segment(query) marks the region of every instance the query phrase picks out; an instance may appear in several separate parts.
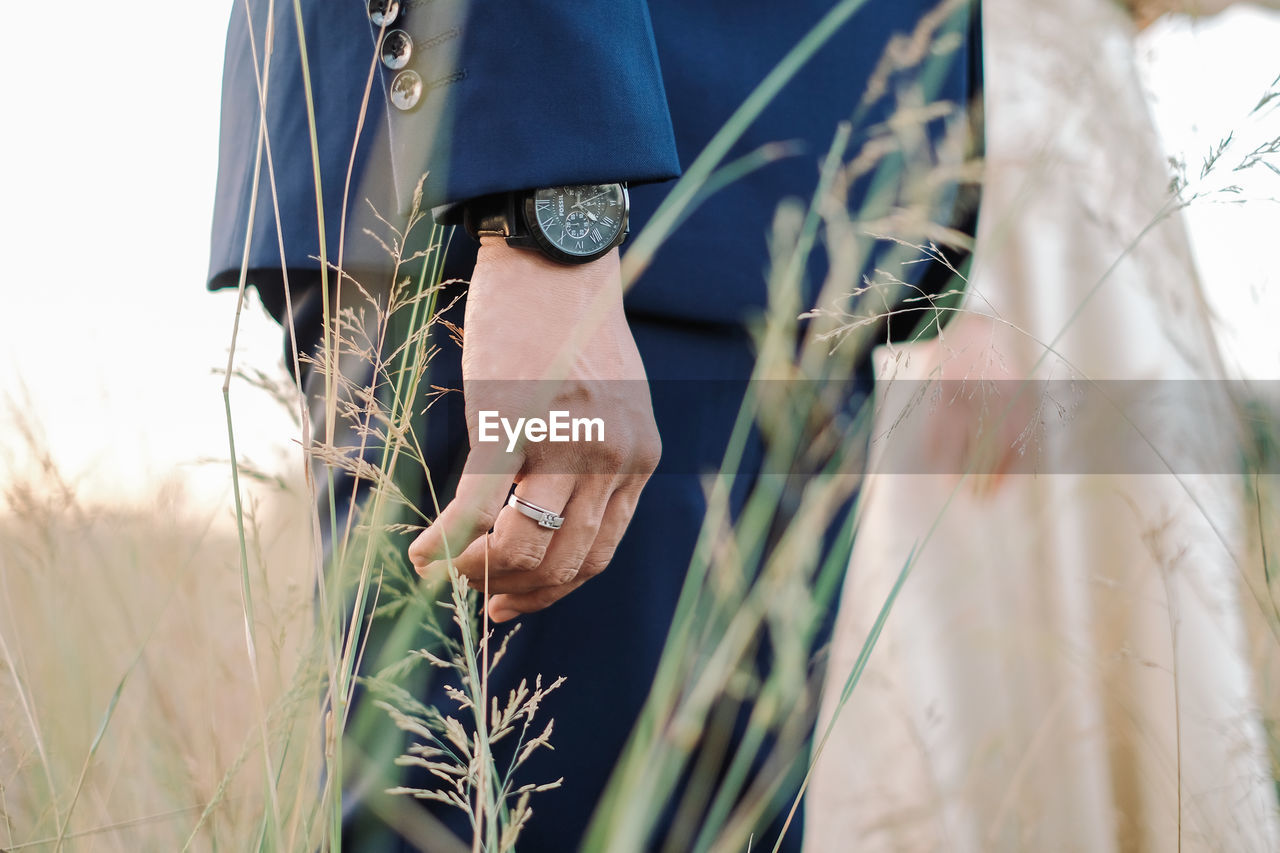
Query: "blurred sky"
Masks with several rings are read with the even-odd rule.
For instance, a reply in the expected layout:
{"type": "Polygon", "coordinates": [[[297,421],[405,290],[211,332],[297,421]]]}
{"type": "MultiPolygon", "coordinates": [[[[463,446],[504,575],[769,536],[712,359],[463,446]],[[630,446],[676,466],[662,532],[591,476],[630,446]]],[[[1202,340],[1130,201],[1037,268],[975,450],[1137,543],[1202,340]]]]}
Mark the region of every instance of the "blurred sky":
{"type": "MultiPolygon", "coordinates": [[[[146,498],[160,482],[179,477],[202,503],[226,504],[227,466],[197,461],[229,455],[218,371],[225,365],[235,303],[234,294],[203,291],[215,168],[222,46],[230,3],[213,0],[168,6],[136,1],[62,0],[54,17],[35,13],[32,4],[8,4],[0,34],[0,105],[6,118],[3,167],[4,310],[0,315],[0,408],[0,465],[0,479],[32,472],[17,425],[33,427],[63,470],[94,501],[130,501],[146,498]]],[[[1166,147],[1198,167],[1202,154],[1232,127],[1266,134],[1245,116],[1280,71],[1280,15],[1243,7],[1211,22],[1165,21],[1144,35],[1138,50],[1166,147]]],[[[1188,212],[1207,288],[1229,327],[1231,356],[1250,375],[1280,378],[1280,286],[1273,258],[1280,231],[1280,204],[1258,200],[1246,206],[1205,204],[1188,212]]],[[[273,471],[298,462],[290,447],[295,435],[287,411],[242,384],[233,391],[239,449],[273,471]]],[[[239,363],[282,374],[279,331],[255,305],[242,322],[239,363]]],[[[1255,193],[1280,195],[1273,186],[1257,185],[1255,193]]],[[[1280,135],[1273,113],[1269,138],[1280,135]]]]}
{"type": "MultiPolygon", "coordinates": [[[[0,36],[4,114],[9,117],[3,164],[7,310],[0,318],[0,394],[15,398],[24,419],[39,425],[63,470],[79,480],[85,492],[101,499],[143,497],[153,484],[175,475],[194,481],[197,494],[209,501],[225,494],[226,466],[197,465],[199,458],[229,457],[219,378],[210,372],[225,365],[236,300],[232,294],[204,292],[216,159],[222,49],[231,3],[219,0],[165,6],[135,1],[66,0],[57,6],[56,26],[12,3],[0,36]]],[[[234,391],[240,449],[279,469],[278,452],[295,435],[287,415],[250,388],[234,391]]],[[[242,359],[274,371],[282,364],[278,329],[258,309],[241,326],[242,359]]],[[[15,453],[13,428],[7,425],[0,447],[15,453]]]]}
{"type": "MultiPolygon", "coordinates": [[[[1208,151],[1229,133],[1235,135],[1221,162],[1232,167],[1259,144],[1280,138],[1280,101],[1250,116],[1264,93],[1280,89],[1280,13],[1241,5],[1214,19],[1194,21],[1184,17],[1166,17],[1143,34],[1138,43],[1138,60],[1155,118],[1169,155],[1183,160],[1194,178],[1208,151]]],[[[1244,192],[1212,195],[1192,204],[1185,213],[1204,287],[1218,314],[1218,328],[1228,364],[1246,377],[1280,379],[1280,270],[1274,251],[1280,239],[1280,176],[1260,167],[1240,174],[1220,168],[1202,190],[1237,183],[1244,192]]]]}

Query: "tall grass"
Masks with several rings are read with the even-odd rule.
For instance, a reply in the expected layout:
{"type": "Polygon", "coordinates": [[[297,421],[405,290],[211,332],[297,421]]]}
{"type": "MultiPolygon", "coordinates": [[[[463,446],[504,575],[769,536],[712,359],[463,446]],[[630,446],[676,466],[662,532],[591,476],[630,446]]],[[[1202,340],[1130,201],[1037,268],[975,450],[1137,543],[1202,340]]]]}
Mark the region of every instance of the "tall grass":
{"type": "MultiPolygon", "coordinates": [[[[406,221],[383,220],[380,233],[337,238],[380,240],[393,270],[388,281],[361,280],[337,258],[324,262],[326,342],[318,355],[295,354],[295,365],[323,377],[323,404],[312,409],[294,388],[283,395],[297,411],[308,472],[265,492],[251,483],[234,450],[237,394],[234,346],[224,385],[236,522],[231,532],[169,493],[146,513],[81,505],[71,484],[9,490],[0,537],[0,849],[340,850],[344,797],[357,790],[386,823],[424,850],[458,847],[413,799],[437,800],[470,816],[474,850],[515,850],[524,823],[537,819],[537,796],[558,780],[521,778],[524,757],[555,744],[554,721],[539,716],[539,701],[559,683],[552,671],[508,697],[490,695],[487,678],[501,662],[505,643],[478,614],[477,595],[456,577],[420,583],[402,555],[406,537],[440,512],[417,417],[442,391],[429,387],[429,364],[457,331],[444,322],[440,273],[444,239],[419,208],[421,187],[406,221]],[[451,681],[456,708],[426,708],[417,697],[431,676],[451,681]],[[396,766],[423,767],[440,783],[433,789],[399,785],[396,766]],[[419,477],[427,482],[433,505],[415,506],[408,485],[419,477]],[[498,763],[491,746],[517,740],[513,764],[498,763]],[[330,503],[317,519],[309,511],[322,489],[330,503]],[[389,625],[374,647],[370,643],[374,616],[389,625]]],[[[953,235],[933,221],[939,185],[975,179],[975,164],[961,157],[922,170],[910,142],[935,114],[915,110],[908,91],[890,134],[850,151],[850,125],[836,130],[812,199],[780,207],[771,241],[770,310],[755,332],[760,357],[721,471],[706,479],[707,512],[651,694],[594,819],[584,848],[615,853],[641,849],[665,813],[676,815],[667,851],[731,851],[777,845],[761,833],[775,820],[787,825],[798,804],[779,795],[811,770],[810,735],[822,673],[810,650],[839,589],[856,520],[870,410],[849,411],[850,376],[882,336],[881,322],[908,290],[894,271],[953,235]],[[767,469],[736,514],[729,500],[747,437],[754,429],[767,438],[767,469]],[[826,243],[833,267],[818,306],[799,304],[797,288],[816,246],[826,243]],[[845,192],[867,172],[879,175],[866,209],[893,210],[893,217],[870,222],[849,213],[845,192]],[[871,231],[899,242],[874,278],[861,279],[871,231]],[[740,719],[745,733],[733,754],[705,736],[740,719]]],[[[653,250],[707,190],[755,162],[723,163],[736,138],[820,44],[864,3],[844,0],[780,63],[709,146],[625,258],[628,282],[643,271],[653,250]]],[[[1257,608],[1257,651],[1274,757],[1280,756],[1280,712],[1274,482],[1254,479],[1261,576],[1247,575],[1257,608]]],[[[830,676],[843,701],[854,691],[913,561],[903,564],[851,671],[830,676]]],[[[941,62],[930,50],[934,28],[959,5],[951,1],[921,25],[918,53],[896,51],[898,63],[941,62]]],[[[261,190],[274,197],[270,140],[260,139],[261,190]]],[[[262,98],[269,89],[269,57],[260,58],[262,98]]]]}
{"type": "MultiPolygon", "coordinates": [[[[0,661],[0,847],[7,850],[102,849],[182,849],[196,826],[194,849],[255,847],[263,793],[260,777],[244,770],[264,751],[263,728],[276,747],[289,728],[303,728],[316,714],[314,703],[291,688],[288,674],[303,654],[310,627],[308,567],[296,557],[306,545],[305,505],[299,482],[256,490],[245,511],[252,592],[257,603],[258,665],[263,702],[275,711],[264,720],[245,669],[237,537],[225,514],[190,505],[177,485],[158,491],[150,506],[114,507],[86,503],[49,459],[40,482],[9,485],[0,515],[0,661]]],[[[293,755],[277,757],[281,770],[295,763],[293,755]]]]}

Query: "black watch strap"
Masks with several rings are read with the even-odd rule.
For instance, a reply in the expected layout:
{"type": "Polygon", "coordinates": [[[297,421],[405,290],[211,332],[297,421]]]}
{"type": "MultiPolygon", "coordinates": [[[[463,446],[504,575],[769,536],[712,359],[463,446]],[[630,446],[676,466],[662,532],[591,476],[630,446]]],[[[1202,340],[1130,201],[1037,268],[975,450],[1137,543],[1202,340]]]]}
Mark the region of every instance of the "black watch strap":
{"type": "Polygon", "coordinates": [[[479,197],[466,202],[463,209],[463,225],[468,234],[474,239],[479,240],[482,235],[491,234],[506,237],[518,236],[523,230],[522,215],[519,209],[523,193],[507,192],[479,197]]]}

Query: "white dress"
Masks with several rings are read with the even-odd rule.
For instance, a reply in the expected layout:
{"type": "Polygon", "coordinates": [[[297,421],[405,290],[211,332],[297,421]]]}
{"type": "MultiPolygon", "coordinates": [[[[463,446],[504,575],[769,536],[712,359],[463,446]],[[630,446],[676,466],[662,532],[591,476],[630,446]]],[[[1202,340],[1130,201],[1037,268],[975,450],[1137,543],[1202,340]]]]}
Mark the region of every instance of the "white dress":
{"type": "MultiPolygon", "coordinates": [[[[1171,408],[1145,425],[1175,474],[1068,473],[1087,431],[1077,425],[1034,441],[1035,467],[1060,473],[1008,476],[994,484],[953,474],[872,474],[833,645],[820,733],[888,592],[916,543],[924,543],[862,679],[841,713],[815,769],[807,804],[807,851],[1270,851],[1280,849],[1275,792],[1242,646],[1238,584],[1249,557],[1229,418],[1204,419],[1187,408],[1229,412],[1213,383],[1199,383],[1197,407],[1171,408]]],[[[990,338],[999,356],[979,365],[984,377],[1167,380],[1220,378],[1222,371],[1181,220],[1168,215],[1140,237],[1168,198],[1168,175],[1133,66],[1132,23],[1112,0],[1051,3],[985,0],[988,178],[966,316],[945,345],[883,353],[880,376],[886,383],[929,376],[948,347],[990,338]]],[[[873,453],[888,470],[895,442],[912,448],[929,439],[896,422],[899,413],[890,403],[880,411],[873,453]]]]}

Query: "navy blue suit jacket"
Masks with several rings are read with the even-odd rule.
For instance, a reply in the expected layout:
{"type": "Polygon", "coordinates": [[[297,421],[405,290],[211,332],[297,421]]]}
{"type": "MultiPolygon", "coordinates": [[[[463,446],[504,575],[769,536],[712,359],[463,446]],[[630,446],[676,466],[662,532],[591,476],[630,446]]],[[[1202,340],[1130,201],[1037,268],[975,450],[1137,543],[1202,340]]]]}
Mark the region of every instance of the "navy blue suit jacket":
{"type": "MultiPolygon", "coordinates": [[[[374,59],[378,29],[370,25],[364,0],[302,0],[314,104],[327,259],[337,259],[340,224],[347,221],[342,260],[349,266],[377,265],[385,258],[360,232],[368,201],[385,213],[404,208],[418,178],[427,171],[424,204],[435,207],[502,190],[621,179],[633,184],[633,232],[642,227],[677,176],[754,87],[833,4],[827,0],[579,0],[574,1],[404,0],[394,25],[412,34],[415,46],[409,66],[424,80],[422,99],[411,112],[398,111],[386,98],[394,74],[374,59]]],[[[898,89],[922,76],[912,69],[893,76],[886,94],[857,109],[890,38],[910,33],[937,0],[869,0],[750,126],[729,159],[772,143],[785,142],[788,155],[712,195],[666,242],[653,265],[628,296],[628,308],[646,315],[698,322],[735,323],[765,302],[766,241],[775,208],[785,198],[809,199],[837,123],[859,112],[849,156],[884,129],[898,89]]],[[[251,229],[249,224],[259,117],[254,52],[262,53],[267,3],[251,0],[252,24],[237,2],[228,32],[219,171],[210,271],[213,288],[235,283],[248,234],[250,279],[266,291],[277,284],[273,269],[317,267],[320,245],[310,129],[292,4],[278,2],[266,108],[273,176],[264,165],[251,229]],[[268,178],[273,177],[283,219],[277,232],[268,178]]],[[[964,107],[980,90],[976,2],[947,19],[954,49],[927,85],[929,96],[964,107]]],[[[944,191],[933,215],[944,224],[964,226],[970,204],[944,191]]],[[[859,200],[877,177],[872,173],[856,183],[850,197],[859,200]]],[[[452,273],[467,275],[467,247],[461,246],[452,273]]],[[[817,252],[809,282],[821,281],[826,263],[817,252]]],[[[946,121],[929,125],[934,142],[943,139],[946,121]]]]}

